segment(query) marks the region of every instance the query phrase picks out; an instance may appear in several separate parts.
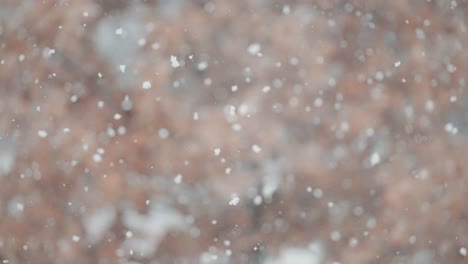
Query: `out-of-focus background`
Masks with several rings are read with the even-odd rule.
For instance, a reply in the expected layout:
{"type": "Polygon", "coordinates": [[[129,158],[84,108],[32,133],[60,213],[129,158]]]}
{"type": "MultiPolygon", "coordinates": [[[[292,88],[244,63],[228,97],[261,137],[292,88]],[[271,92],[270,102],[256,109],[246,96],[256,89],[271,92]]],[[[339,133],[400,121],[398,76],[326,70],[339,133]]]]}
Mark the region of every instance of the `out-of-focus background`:
{"type": "Polygon", "coordinates": [[[467,0],[318,1],[244,0],[229,1],[185,0],[1,0],[0,5],[0,260],[4,263],[246,263],[260,264],[373,263],[468,263],[468,243],[468,101],[466,93],[468,66],[467,0]]]}

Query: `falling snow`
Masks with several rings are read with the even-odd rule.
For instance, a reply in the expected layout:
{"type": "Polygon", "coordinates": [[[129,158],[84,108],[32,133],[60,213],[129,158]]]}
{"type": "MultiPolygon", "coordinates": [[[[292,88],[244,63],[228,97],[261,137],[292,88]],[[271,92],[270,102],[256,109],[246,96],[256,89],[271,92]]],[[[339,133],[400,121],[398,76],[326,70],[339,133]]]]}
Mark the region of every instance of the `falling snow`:
{"type": "Polygon", "coordinates": [[[461,247],[459,250],[459,254],[464,257],[468,256],[468,251],[465,247],[461,247]]]}
{"type": "Polygon", "coordinates": [[[256,144],[253,144],[255,145],[251,145],[253,146],[251,147],[253,152],[258,153],[260,153],[262,149],[256,144]]]}
{"type": "Polygon", "coordinates": [[[121,103],[121,106],[122,110],[127,111],[128,111],[132,110],[133,106],[133,102],[132,101],[128,95],[126,95],[121,103]]]}
{"type": "Polygon", "coordinates": [[[379,153],[375,152],[371,155],[370,160],[371,166],[375,166],[380,163],[381,159],[379,153]]]}
{"type": "Polygon", "coordinates": [[[255,263],[259,264],[378,263],[465,263],[468,257],[468,229],[464,202],[468,196],[466,154],[468,147],[468,105],[465,48],[468,44],[466,1],[455,0],[445,1],[315,1],[186,1],[182,0],[138,1],[3,1],[0,5],[0,263],[145,263],[255,263]]]}
{"type": "Polygon", "coordinates": [[[122,28],[118,28],[115,30],[115,34],[118,35],[122,35],[123,33],[123,29],[122,28]]]}
{"type": "Polygon", "coordinates": [[[215,156],[219,156],[221,152],[221,149],[219,148],[215,148],[213,151],[215,156]]]}
{"type": "Polygon", "coordinates": [[[142,84],[142,88],[145,89],[149,89],[153,86],[152,85],[150,81],[144,81],[142,84]]]}
{"type": "Polygon", "coordinates": [[[180,62],[179,64],[178,60],[176,56],[171,56],[170,58],[171,66],[174,68],[176,68],[180,66],[180,62]]]}
{"type": "Polygon", "coordinates": [[[174,181],[176,184],[180,184],[182,181],[182,175],[181,174],[177,174],[175,178],[174,177],[174,181]]]}
{"type": "Polygon", "coordinates": [[[253,43],[249,45],[247,51],[248,49],[248,52],[252,55],[257,55],[259,53],[261,49],[261,45],[257,43],[253,43]]]}
{"type": "Polygon", "coordinates": [[[46,138],[48,135],[47,131],[43,130],[38,130],[37,135],[41,138],[46,138]]]}
{"type": "Polygon", "coordinates": [[[94,162],[99,163],[102,161],[102,156],[100,154],[96,153],[92,155],[94,156],[92,157],[94,162]]]}
{"type": "Polygon", "coordinates": [[[160,130],[159,128],[158,134],[161,139],[165,139],[169,137],[169,130],[165,128],[161,128],[160,130]]]}
{"type": "Polygon", "coordinates": [[[240,198],[238,196],[234,196],[234,198],[233,196],[229,202],[229,205],[234,206],[238,205],[239,201],[240,203],[240,198]]]}

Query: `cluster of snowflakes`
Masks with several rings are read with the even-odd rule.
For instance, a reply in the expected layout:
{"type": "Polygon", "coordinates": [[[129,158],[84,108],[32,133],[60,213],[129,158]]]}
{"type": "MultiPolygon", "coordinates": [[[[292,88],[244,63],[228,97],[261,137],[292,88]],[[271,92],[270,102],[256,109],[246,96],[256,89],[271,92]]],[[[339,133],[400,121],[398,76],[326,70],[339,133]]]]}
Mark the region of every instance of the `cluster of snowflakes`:
{"type": "MultiPolygon", "coordinates": [[[[169,228],[184,229],[194,219],[187,220],[180,213],[168,208],[161,210],[149,200],[144,203],[153,210],[145,217],[132,208],[125,211],[124,220],[126,226],[130,229],[125,232],[126,241],[123,247],[133,255],[136,247],[141,254],[151,254],[169,228]],[[134,234],[149,232],[149,238],[143,238],[134,234]],[[143,246],[146,242],[150,246],[143,246]]],[[[313,242],[307,248],[290,248],[282,250],[278,259],[271,259],[269,263],[319,263],[323,259],[322,244],[313,242]]],[[[223,114],[234,132],[243,131],[240,119],[253,117],[258,110],[254,103],[243,102],[238,104],[227,104],[222,106],[223,114]]],[[[126,135],[128,128],[121,122],[127,112],[131,112],[135,106],[134,99],[127,93],[120,102],[120,110],[112,114],[112,119],[117,125],[109,124],[104,132],[109,138],[113,138],[126,135]]],[[[106,225],[115,220],[115,213],[112,209],[88,217],[85,221],[87,236],[94,240],[106,232],[106,225]]],[[[281,179],[266,179],[261,193],[253,196],[251,201],[255,206],[259,206],[272,197],[280,184],[281,179]]],[[[368,75],[361,74],[357,75],[358,82],[370,84],[383,82],[393,74],[391,70],[379,69],[368,75]]],[[[366,155],[364,166],[369,169],[378,168],[387,161],[386,153],[376,148],[366,155]]],[[[251,41],[244,50],[250,58],[262,58],[269,50],[258,41],[251,41]]],[[[6,147],[0,150],[0,172],[7,174],[14,165],[10,158],[13,154],[6,147]]],[[[186,57],[173,54],[166,58],[165,62],[174,72],[186,66],[186,57]]],[[[329,104],[324,94],[320,92],[304,109],[305,112],[312,112],[329,104]]],[[[246,203],[243,196],[237,193],[229,193],[223,203],[232,209],[246,203]]],[[[106,159],[106,150],[102,147],[97,147],[89,152],[90,158],[95,164],[102,164],[106,159]]],[[[342,121],[332,129],[337,138],[343,138],[351,129],[349,121],[342,121]]],[[[12,199],[8,205],[9,211],[14,215],[18,215],[25,210],[25,203],[20,199],[12,199]]],[[[269,84],[262,85],[259,91],[261,95],[271,94],[275,89],[283,86],[282,80],[276,79],[269,84]]],[[[446,132],[448,137],[453,137],[459,134],[461,129],[454,121],[445,123],[440,129],[446,132]]],[[[248,145],[249,154],[257,158],[266,152],[267,147],[258,142],[248,145]]],[[[413,30],[416,38],[422,40],[428,37],[425,28],[431,26],[431,20],[424,19],[422,26],[413,30]]],[[[320,187],[304,186],[305,191],[314,198],[325,200],[326,194],[320,187]]],[[[55,132],[45,126],[34,132],[40,140],[52,140],[55,132]]],[[[149,90],[156,88],[157,82],[148,78],[137,82],[138,89],[149,90]]],[[[161,141],[174,137],[174,132],[165,127],[158,127],[157,135],[161,141]]],[[[188,180],[188,176],[178,172],[171,180],[175,186],[183,186],[188,180]]],[[[212,66],[208,60],[200,59],[196,64],[196,69],[201,72],[209,70],[212,66]]],[[[227,161],[223,156],[226,150],[219,146],[208,150],[223,162],[227,161]]],[[[429,98],[422,108],[428,113],[433,113],[439,106],[429,98]]],[[[338,91],[332,109],[341,110],[345,99],[338,91]]],[[[336,242],[342,240],[344,236],[339,230],[332,230],[329,235],[330,240],[336,242]]],[[[356,53],[357,60],[364,62],[368,56],[375,52],[371,49],[356,53]]],[[[119,64],[115,68],[122,76],[132,70],[126,63],[119,64]]],[[[446,73],[452,74],[458,71],[457,66],[447,61],[444,65],[446,73]]],[[[113,31],[114,35],[124,38],[129,34],[124,27],[120,26],[113,31]]],[[[56,50],[50,47],[42,50],[42,57],[49,58],[56,55],[56,50]]],[[[423,168],[415,173],[416,179],[428,179],[429,171],[423,168]]],[[[250,67],[245,67],[243,74],[246,83],[250,83],[253,72],[250,67]]],[[[224,240],[224,254],[229,257],[232,253],[230,240],[224,240]]],[[[377,225],[376,218],[370,217],[365,222],[365,226],[371,230],[377,225]]],[[[356,247],[360,242],[358,237],[349,237],[346,243],[351,247],[356,247]]],[[[329,211],[338,210],[336,201],[324,201],[329,211]]],[[[203,254],[202,259],[218,260],[217,252],[203,254]]],[[[388,66],[396,69],[405,65],[403,60],[395,60],[388,66]]],[[[405,116],[411,118],[416,112],[411,106],[403,109],[405,116]]],[[[352,209],[352,215],[361,216],[364,212],[363,207],[357,206],[352,209]]],[[[202,112],[193,111],[190,118],[195,121],[203,119],[202,112]]],[[[72,94],[69,98],[71,105],[80,102],[80,94],[72,94]]],[[[373,128],[367,128],[364,132],[365,137],[370,138],[377,135],[373,128]]],[[[242,85],[238,84],[227,87],[233,94],[243,89],[242,85]]],[[[336,87],[338,80],[331,77],[326,80],[327,87],[336,87]]],[[[375,28],[373,16],[364,16],[368,27],[375,28]]],[[[453,105],[460,101],[456,94],[452,94],[446,100],[453,105]]],[[[73,243],[80,243],[84,239],[76,233],[69,238],[73,243]]],[[[288,105],[293,106],[299,105],[299,97],[289,97],[288,105]]],[[[291,65],[301,64],[300,58],[293,56],[288,60],[291,65]]],[[[292,11],[290,5],[284,5],[281,12],[288,16],[292,11]]],[[[334,152],[335,157],[344,157],[344,149],[337,148],[334,152]]],[[[465,258],[468,254],[467,247],[460,247],[458,253],[465,258]]],[[[138,38],[137,45],[143,47],[148,44],[146,38],[138,38]]],[[[283,105],[276,103],[271,108],[276,112],[282,112],[283,105]]],[[[325,58],[317,55],[315,63],[320,65],[326,63],[325,58]]],[[[345,12],[356,12],[351,4],[345,4],[345,12]]],[[[415,244],[418,238],[414,234],[407,239],[410,244],[415,244]]],[[[375,88],[371,93],[372,98],[377,98],[381,90],[375,88]]],[[[202,83],[208,87],[214,82],[209,78],[205,78],[202,83]]],[[[222,168],[227,175],[232,173],[233,167],[228,166],[222,168]]],[[[160,44],[155,42],[150,45],[153,50],[160,50],[160,44]]],[[[23,62],[29,59],[21,53],[16,60],[23,62]]],[[[98,101],[97,106],[100,110],[106,107],[104,101],[98,101]]],[[[70,128],[64,127],[58,132],[66,134],[71,132],[70,128]]],[[[316,115],[313,120],[315,125],[323,121],[316,115]]],[[[337,23],[331,18],[327,23],[332,27],[337,23]]],[[[90,147],[84,142],[81,149],[88,151],[90,147]]],[[[258,244],[254,247],[254,251],[261,250],[262,245],[258,244]]],[[[405,78],[397,80],[403,84],[409,81],[405,78]]],[[[190,61],[198,58],[193,55],[188,55],[190,61]]],[[[41,106],[36,106],[36,112],[42,112],[41,106]]],[[[452,8],[457,6],[456,1],[451,1],[452,8]]],[[[214,225],[219,223],[214,219],[210,222],[214,225]]],[[[103,78],[103,74],[99,72],[97,78],[103,78]]],[[[277,61],[276,66],[281,68],[281,63],[277,61]]],[[[200,232],[192,228],[191,233],[200,232]]],[[[364,231],[364,236],[368,236],[368,231],[364,231]]],[[[85,11],[82,16],[89,16],[85,11]]],[[[174,87],[179,84],[175,80],[174,87]]],[[[339,45],[347,46],[346,42],[339,45]]]]}

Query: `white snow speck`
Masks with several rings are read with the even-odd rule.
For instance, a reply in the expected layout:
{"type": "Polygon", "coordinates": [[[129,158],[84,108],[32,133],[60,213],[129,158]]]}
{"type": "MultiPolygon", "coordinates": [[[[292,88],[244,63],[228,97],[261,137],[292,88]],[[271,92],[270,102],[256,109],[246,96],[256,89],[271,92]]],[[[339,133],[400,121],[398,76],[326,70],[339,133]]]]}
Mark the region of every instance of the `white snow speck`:
{"type": "Polygon", "coordinates": [[[70,97],[70,101],[73,103],[76,103],[78,100],[78,96],[77,95],[73,95],[70,97]]]}
{"type": "Polygon", "coordinates": [[[323,104],[323,100],[319,97],[315,99],[314,102],[314,106],[318,108],[322,106],[323,104]]]}
{"type": "Polygon", "coordinates": [[[48,135],[47,131],[43,130],[39,130],[37,134],[38,134],[38,136],[42,138],[46,138],[48,135]]]}
{"type": "Polygon", "coordinates": [[[323,194],[323,191],[319,188],[315,189],[313,191],[313,196],[318,199],[322,198],[323,194]]]}
{"type": "Polygon", "coordinates": [[[359,241],[355,238],[354,237],[350,238],[348,242],[348,246],[352,247],[356,247],[359,241]]]}
{"type": "Polygon", "coordinates": [[[209,64],[205,61],[201,61],[203,62],[199,62],[197,65],[197,69],[200,71],[203,71],[207,69],[208,65],[209,64]]]}
{"type": "Polygon", "coordinates": [[[451,95],[449,99],[451,103],[458,101],[457,100],[457,96],[453,95],[452,96],[451,95]]]}
{"type": "Polygon", "coordinates": [[[395,67],[399,67],[401,64],[401,62],[400,61],[396,61],[394,64],[395,67]]]}
{"type": "Polygon", "coordinates": [[[74,242],[79,242],[80,240],[80,236],[74,235],[73,234],[72,239],[74,242]]]}
{"type": "Polygon", "coordinates": [[[204,85],[207,86],[211,86],[212,82],[213,81],[209,78],[205,78],[204,81],[204,85]]]}
{"type": "Polygon", "coordinates": [[[374,166],[378,164],[379,162],[380,164],[381,159],[379,153],[375,152],[371,155],[370,160],[371,166],[374,166]]]}
{"type": "Polygon", "coordinates": [[[219,156],[221,152],[221,149],[220,148],[216,148],[212,151],[214,151],[214,155],[217,156],[219,156]]]}
{"type": "Polygon", "coordinates": [[[116,132],[115,131],[112,127],[108,127],[106,131],[108,136],[111,137],[112,137],[116,136],[116,132]]]}
{"type": "Polygon", "coordinates": [[[56,51],[54,50],[56,49],[48,48],[46,50],[48,56],[53,55],[51,54],[55,54],[56,51]]]}
{"type": "Polygon", "coordinates": [[[262,149],[256,144],[253,144],[251,148],[253,152],[257,153],[261,152],[262,149]]]}
{"type": "Polygon", "coordinates": [[[383,72],[379,71],[375,74],[375,78],[377,81],[381,81],[383,80],[385,76],[383,72]]]}
{"type": "Polygon", "coordinates": [[[193,115],[193,120],[199,120],[199,113],[198,112],[194,112],[193,115]]]}
{"type": "Polygon", "coordinates": [[[271,89],[271,87],[269,86],[265,86],[262,88],[262,92],[265,93],[269,92],[271,89]]]}
{"type": "Polygon", "coordinates": [[[129,111],[132,110],[133,106],[133,102],[132,101],[128,95],[126,95],[121,103],[121,109],[125,111],[129,111]]]}
{"type": "Polygon", "coordinates": [[[117,133],[122,136],[123,135],[127,134],[126,133],[126,127],[124,126],[119,126],[117,130],[117,133]]]}
{"type": "Polygon", "coordinates": [[[126,238],[132,238],[133,237],[133,233],[131,231],[127,231],[125,234],[126,238]]]}
{"type": "Polygon", "coordinates": [[[240,124],[236,123],[232,125],[232,129],[235,131],[239,131],[243,128],[242,127],[240,124]]]}
{"type": "Polygon", "coordinates": [[[253,200],[254,204],[254,205],[258,206],[262,204],[263,200],[262,196],[258,195],[256,195],[253,200]]]}
{"type": "Polygon", "coordinates": [[[434,102],[431,100],[427,100],[425,104],[425,107],[426,111],[431,112],[434,110],[434,102]]]}
{"type": "Polygon", "coordinates": [[[102,160],[102,156],[100,154],[96,153],[93,155],[93,161],[97,163],[100,163],[102,160]]]}
{"type": "Polygon", "coordinates": [[[116,115],[115,113],[113,117],[114,119],[115,120],[120,120],[122,117],[122,115],[118,113],[116,113],[116,115]]]}
{"type": "Polygon", "coordinates": [[[233,92],[236,92],[238,90],[238,86],[237,85],[233,85],[231,88],[232,93],[233,92]]]}
{"type": "Polygon", "coordinates": [[[299,63],[299,59],[296,57],[291,57],[289,61],[291,65],[298,65],[299,63]]]}
{"type": "Polygon", "coordinates": [[[145,89],[150,89],[152,86],[150,81],[144,81],[142,84],[142,88],[145,89]]]}
{"type": "Polygon", "coordinates": [[[20,211],[24,211],[24,204],[22,203],[17,203],[16,206],[17,210],[20,211]]]}
{"type": "Polygon", "coordinates": [[[159,129],[158,134],[161,139],[165,139],[168,138],[169,134],[169,133],[168,129],[164,128],[160,128],[162,129],[159,129]]]}
{"type": "Polygon", "coordinates": [[[178,60],[176,56],[171,56],[170,58],[171,66],[174,68],[176,68],[180,66],[180,62],[179,64],[178,60]]]}
{"type": "Polygon", "coordinates": [[[126,70],[126,65],[119,65],[119,68],[122,73],[124,73],[126,70]]]}
{"type": "Polygon", "coordinates": [[[468,250],[464,247],[461,247],[459,250],[460,255],[464,256],[465,258],[468,254],[468,250]]]}
{"type": "Polygon", "coordinates": [[[248,49],[248,52],[252,55],[254,55],[258,54],[261,50],[261,45],[257,43],[253,43],[249,45],[247,51],[248,49]]]}
{"type": "Polygon", "coordinates": [[[175,178],[174,179],[174,183],[179,184],[182,182],[182,175],[181,174],[177,174],[175,178]]]}
{"type": "Polygon", "coordinates": [[[23,201],[24,202],[22,198],[18,196],[15,196],[9,201],[7,205],[8,213],[16,217],[22,216],[25,208],[23,201]]]}
{"type": "Polygon", "coordinates": [[[238,196],[234,196],[234,198],[233,196],[229,202],[229,205],[234,206],[235,206],[239,203],[240,199],[238,196]]]}
{"type": "Polygon", "coordinates": [[[249,112],[249,106],[245,104],[241,104],[239,107],[238,111],[241,116],[246,116],[249,112]]]}
{"type": "Polygon", "coordinates": [[[153,50],[158,50],[160,48],[160,44],[156,42],[151,45],[151,46],[153,50]]]}
{"type": "Polygon", "coordinates": [[[337,242],[335,241],[339,241],[341,238],[341,236],[340,232],[335,230],[336,231],[332,231],[330,235],[331,240],[337,242]]]}
{"type": "Polygon", "coordinates": [[[451,123],[447,123],[444,128],[447,133],[456,134],[458,133],[458,128],[456,127],[451,123]]]}
{"type": "Polygon", "coordinates": [[[224,109],[225,115],[226,115],[226,119],[233,121],[236,115],[236,107],[232,105],[226,105],[224,109]]]}
{"type": "Polygon", "coordinates": [[[115,32],[116,35],[122,35],[123,33],[123,29],[120,27],[116,29],[115,32]]]}
{"type": "Polygon", "coordinates": [[[450,74],[451,73],[455,72],[457,68],[456,66],[452,64],[448,64],[447,66],[447,70],[450,74]]]}
{"type": "Polygon", "coordinates": [[[140,47],[144,47],[142,46],[146,45],[146,39],[142,38],[138,39],[138,42],[137,42],[140,47]]]}

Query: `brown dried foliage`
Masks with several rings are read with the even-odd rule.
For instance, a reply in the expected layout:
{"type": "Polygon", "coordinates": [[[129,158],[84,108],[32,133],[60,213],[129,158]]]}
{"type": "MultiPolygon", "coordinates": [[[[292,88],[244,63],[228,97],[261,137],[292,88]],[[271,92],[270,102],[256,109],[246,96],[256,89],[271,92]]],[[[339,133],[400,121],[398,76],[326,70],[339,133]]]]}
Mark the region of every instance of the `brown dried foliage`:
{"type": "Polygon", "coordinates": [[[465,162],[468,125],[466,118],[465,73],[468,39],[466,24],[467,3],[460,1],[453,9],[448,1],[213,1],[117,1],[103,0],[47,1],[3,1],[0,5],[0,136],[16,143],[16,161],[13,170],[0,177],[0,257],[13,263],[114,263],[128,259],[151,263],[197,263],[201,253],[216,249],[224,250],[223,240],[231,240],[232,263],[256,263],[288,246],[302,247],[312,241],[321,241],[326,251],[325,261],[347,263],[414,263],[421,252],[431,255],[433,263],[463,263],[467,259],[459,254],[459,248],[468,244],[467,172],[465,162]],[[147,199],[153,202],[163,201],[187,216],[193,216],[192,231],[173,230],[164,235],[154,254],[143,256],[118,253],[126,239],[122,213],[129,203],[142,214],[148,213],[147,199]],[[114,207],[118,216],[98,242],[87,241],[82,218],[105,207],[114,207]],[[259,207],[251,201],[265,186],[264,177],[276,173],[281,182],[276,192],[259,207]],[[236,132],[225,116],[225,106],[246,104],[255,110],[250,116],[238,116],[236,122],[243,128],[236,132]],[[137,33],[116,42],[113,30],[126,23],[131,19],[137,33]],[[19,196],[25,207],[20,215],[11,214],[8,204],[19,196]],[[260,43],[262,56],[253,56],[246,50],[251,43],[260,43]],[[134,102],[131,111],[122,111],[121,104],[126,95],[134,102]],[[125,126],[126,134],[110,137],[106,130],[125,126]],[[381,163],[370,167],[369,158],[376,151],[380,153],[381,163]],[[458,134],[446,133],[444,126],[449,121],[458,127],[458,134]],[[237,193],[241,199],[237,206],[228,206],[231,193],[237,193]],[[106,149],[99,164],[92,159],[97,148],[106,149]],[[170,55],[176,55],[183,66],[171,69],[170,55]],[[166,128],[171,133],[166,140],[158,136],[159,128],[166,128]],[[209,62],[206,71],[196,70],[199,61],[209,62]],[[339,230],[342,239],[333,242],[329,234],[339,230]],[[126,73],[122,74],[114,57],[126,65],[126,73]],[[183,174],[182,184],[175,184],[173,180],[177,173],[183,174]],[[317,198],[306,189],[323,191],[323,197],[317,198]],[[142,81],[151,80],[152,89],[142,89],[142,81]],[[256,143],[263,149],[259,154],[250,149],[256,143]],[[47,138],[38,137],[37,130],[47,130],[47,138]],[[100,38],[111,37],[110,43],[99,45],[100,38]],[[290,4],[290,14],[282,14],[285,3],[290,4]],[[321,107],[313,106],[318,97],[324,101],[321,107]],[[220,157],[213,155],[213,148],[221,148],[220,157]],[[272,87],[270,93],[261,92],[266,84],[272,87]],[[138,47],[138,34],[147,42],[138,47]],[[70,239],[77,234],[82,238],[78,243],[70,239]],[[428,110],[428,99],[433,102],[434,110],[428,110]],[[193,120],[193,112],[197,112],[201,119],[193,120]],[[70,102],[73,95],[78,95],[78,102],[70,102]],[[115,120],[114,113],[122,114],[121,120],[115,120]],[[238,85],[238,91],[231,92],[232,85],[238,85]],[[357,245],[348,244],[351,239],[357,239],[357,245]],[[456,102],[450,102],[450,96],[457,96],[456,102]],[[261,251],[252,249],[260,243],[261,251]],[[418,238],[410,244],[410,236],[418,238]]]}

